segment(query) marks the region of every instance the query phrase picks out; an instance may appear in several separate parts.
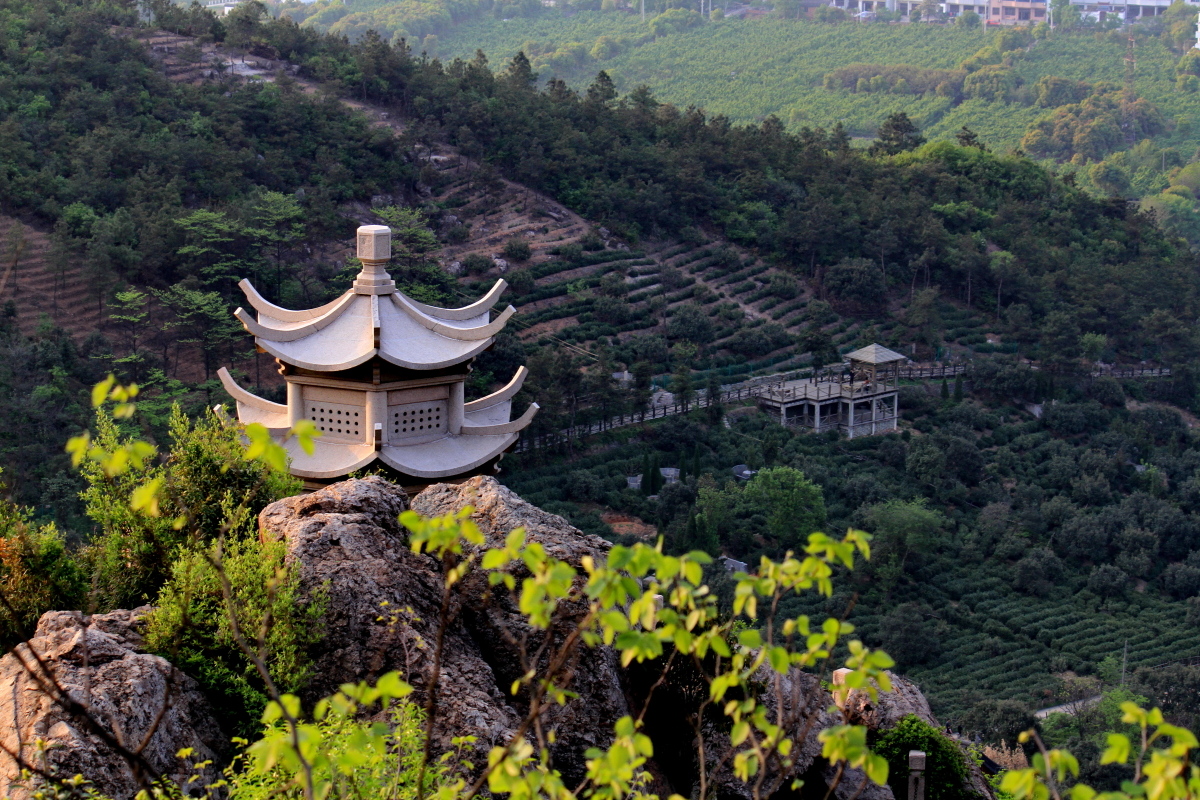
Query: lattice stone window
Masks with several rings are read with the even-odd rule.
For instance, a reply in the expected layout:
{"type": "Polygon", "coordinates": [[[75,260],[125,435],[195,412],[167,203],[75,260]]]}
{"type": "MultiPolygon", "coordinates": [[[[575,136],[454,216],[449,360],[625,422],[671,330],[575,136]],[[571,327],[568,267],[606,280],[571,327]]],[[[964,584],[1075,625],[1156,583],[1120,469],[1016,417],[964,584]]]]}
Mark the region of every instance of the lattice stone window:
{"type": "Polygon", "coordinates": [[[448,403],[444,401],[409,404],[389,407],[391,438],[423,437],[432,434],[445,432],[448,418],[448,403]]]}
{"type": "Polygon", "coordinates": [[[304,388],[304,417],[314,423],[325,441],[346,441],[363,442],[365,427],[365,398],[364,393],[309,386],[304,388]]]}
{"type": "Polygon", "coordinates": [[[407,440],[439,438],[447,433],[449,417],[449,392],[447,386],[432,386],[389,392],[387,415],[388,439],[393,442],[407,440]]]}

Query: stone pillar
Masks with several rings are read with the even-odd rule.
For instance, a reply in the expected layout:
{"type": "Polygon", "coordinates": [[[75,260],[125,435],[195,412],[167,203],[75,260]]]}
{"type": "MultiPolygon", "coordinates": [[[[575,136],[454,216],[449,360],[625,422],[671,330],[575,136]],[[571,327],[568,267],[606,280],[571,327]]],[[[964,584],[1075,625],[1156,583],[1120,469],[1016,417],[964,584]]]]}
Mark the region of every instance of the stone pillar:
{"type": "Polygon", "coordinates": [[[814,405],[814,431],[820,432],[821,424],[821,404],[819,398],[814,405]]]}
{"type": "Polygon", "coordinates": [[[848,412],[849,416],[848,419],[848,426],[847,428],[848,438],[854,438],[855,406],[855,400],[852,393],[849,401],[848,412]]]}
{"type": "Polygon", "coordinates": [[[450,385],[449,409],[448,432],[453,435],[457,435],[461,433],[464,420],[465,386],[464,381],[456,381],[450,385]]]}
{"type": "Polygon", "coordinates": [[[299,420],[304,418],[303,395],[303,390],[302,385],[292,381],[286,381],[288,416],[289,426],[294,427],[299,420]]]}
{"type": "Polygon", "coordinates": [[[908,794],[908,800],[924,800],[925,790],[925,778],[924,773],[926,765],[926,753],[918,750],[911,750],[908,755],[909,767],[908,794]]]}
{"type": "Polygon", "coordinates": [[[395,292],[395,284],[384,267],[391,256],[390,243],[390,227],[377,225],[368,225],[357,228],[357,255],[363,266],[353,285],[353,289],[357,294],[376,295],[390,294],[395,292]]]}
{"type": "Polygon", "coordinates": [[[367,391],[366,396],[366,407],[365,412],[366,426],[366,443],[375,442],[377,447],[387,443],[388,439],[387,410],[387,391],[367,391]],[[376,434],[377,428],[379,432],[378,438],[376,434]]]}
{"type": "Polygon", "coordinates": [[[872,435],[877,434],[876,425],[879,399],[872,398],[871,403],[871,418],[872,422],[871,431],[872,435]]]}

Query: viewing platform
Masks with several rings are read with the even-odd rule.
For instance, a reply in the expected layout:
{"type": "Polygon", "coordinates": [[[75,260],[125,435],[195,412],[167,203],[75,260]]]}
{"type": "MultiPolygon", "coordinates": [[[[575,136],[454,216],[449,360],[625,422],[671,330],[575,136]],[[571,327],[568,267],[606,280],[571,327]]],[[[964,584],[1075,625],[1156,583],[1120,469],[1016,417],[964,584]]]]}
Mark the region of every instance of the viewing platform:
{"type": "Polygon", "coordinates": [[[898,416],[899,367],[908,358],[877,344],[873,344],[845,356],[850,372],[789,381],[763,386],[759,393],[759,407],[784,425],[808,428],[814,432],[839,431],[851,438],[896,431],[898,416]]]}

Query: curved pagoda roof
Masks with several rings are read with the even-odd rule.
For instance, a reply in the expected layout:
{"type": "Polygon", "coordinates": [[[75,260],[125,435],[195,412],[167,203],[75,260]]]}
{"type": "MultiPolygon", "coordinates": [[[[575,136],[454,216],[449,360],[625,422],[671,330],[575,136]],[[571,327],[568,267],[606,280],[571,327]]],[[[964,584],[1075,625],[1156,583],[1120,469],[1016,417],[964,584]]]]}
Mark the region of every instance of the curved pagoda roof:
{"type": "MultiPolygon", "coordinates": [[[[239,421],[264,425],[289,453],[293,475],[316,480],[335,479],[377,461],[417,480],[464,475],[495,460],[513,445],[539,409],[533,402],[518,419],[512,419],[512,402],[529,372],[522,366],[506,387],[476,401],[464,402],[464,375],[459,372],[397,380],[367,383],[351,375],[286,375],[288,404],[273,403],[240,387],[224,367],[217,373],[236,402],[239,421]],[[298,419],[311,419],[323,433],[308,454],[289,433],[298,419]]],[[[378,358],[413,371],[436,371],[466,362],[488,347],[515,311],[511,305],[493,320],[489,311],[507,285],[502,279],[480,300],[463,308],[445,309],[423,304],[400,292],[383,267],[390,256],[390,230],[383,226],[363,226],[358,229],[358,255],[364,266],[350,290],[331,302],[310,310],[288,310],[267,302],[247,280],[240,284],[257,318],[240,307],[235,313],[260,348],[289,365],[316,372],[337,373],[378,358]]]]}
{"type": "Polygon", "coordinates": [[[489,311],[508,285],[501,278],[482,299],[463,308],[445,309],[419,303],[398,290],[382,267],[384,260],[363,259],[364,267],[351,289],[336,299],[313,310],[290,310],[274,305],[261,296],[247,279],[239,282],[250,306],[259,313],[256,319],[242,307],[234,312],[260,348],[286,363],[304,369],[326,372],[345,370],[367,362],[375,356],[403,368],[418,370],[442,369],[467,361],[487,349],[515,311],[511,305],[492,321],[489,311]]]}

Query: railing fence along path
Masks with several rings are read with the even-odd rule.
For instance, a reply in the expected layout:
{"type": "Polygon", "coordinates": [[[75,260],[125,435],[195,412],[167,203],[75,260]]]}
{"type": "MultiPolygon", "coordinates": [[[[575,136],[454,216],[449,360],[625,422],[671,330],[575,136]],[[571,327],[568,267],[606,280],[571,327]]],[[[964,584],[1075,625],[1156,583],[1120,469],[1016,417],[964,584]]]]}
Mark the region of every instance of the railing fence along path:
{"type": "MultiPolygon", "coordinates": [[[[705,393],[699,393],[691,403],[676,403],[668,405],[654,405],[639,411],[618,415],[593,423],[574,426],[555,432],[521,438],[513,452],[523,452],[562,443],[618,428],[685,413],[695,408],[708,407],[712,403],[705,393]]],[[[819,382],[846,382],[850,375],[841,369],[803,369],[754,378],[736,384],[725,386],[717,396],[717,403],[737,402],[759,397],[764,389],[804,378],[812,378],[819,382]]],[[[902,380],[916,380],[943,379],[970,374],[971,364],[946,364],[942,365],[911,365],[898,368],[898,377],[902,380]]],[[[1167,367],[1140,367],[1126,368],[1102,367],[1090,373],[1090,377],[1111,377],[1131,379],[1161,377],[1169,377],[1172,371],[1167,367]]],[[[1033,365],[1029,365],[1029,369],[1038,369],[1033,365]]]]}

